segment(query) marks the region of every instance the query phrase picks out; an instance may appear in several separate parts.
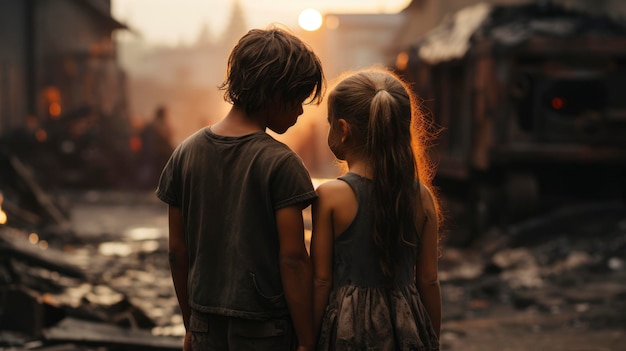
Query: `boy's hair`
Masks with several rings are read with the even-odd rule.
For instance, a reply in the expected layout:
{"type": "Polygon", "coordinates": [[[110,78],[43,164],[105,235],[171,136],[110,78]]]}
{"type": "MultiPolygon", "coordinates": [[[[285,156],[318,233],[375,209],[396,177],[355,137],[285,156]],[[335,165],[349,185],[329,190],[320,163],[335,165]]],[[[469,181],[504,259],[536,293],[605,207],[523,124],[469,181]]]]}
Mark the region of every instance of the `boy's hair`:
{"type": "Polygon", "coordinates": [[[257,29],[251,30],[241,38],[231,52],[228,61],[226,80],[219,86],[220,90],[225,90],[224,99],[248,113],[258,112],[277,96],[282,102],[296,102],[302,104],[310,97],[309,103],[319,104],[322,100],[324,87],[324,78],[320,60],[310,48],[298,38],[284,30],[276,27],[271,27],[265,30],[257,29]]]}
{"type": "Polygon", "coordinates": [[[339,82],[329,95],[328,100],[329,120],[333,123],[335,119],[342,118],[348,122],[353,140],[350,145],[351,151],[361,155],[367,160],[373,172],[373,197],[372,201],[373,239],[382,252],[381,268],[389,276],[393,276],[395,251],[402,245],[419,246],[420,235],[416,213],[423,209],[416,180],[429,188],[433,177],[433,168],[427,153],[427,146],[432,134],[424,115],[419,110],[416,97],[406,83],[394,73],[385,69],[373,67],[350,75],[339,82]]]}

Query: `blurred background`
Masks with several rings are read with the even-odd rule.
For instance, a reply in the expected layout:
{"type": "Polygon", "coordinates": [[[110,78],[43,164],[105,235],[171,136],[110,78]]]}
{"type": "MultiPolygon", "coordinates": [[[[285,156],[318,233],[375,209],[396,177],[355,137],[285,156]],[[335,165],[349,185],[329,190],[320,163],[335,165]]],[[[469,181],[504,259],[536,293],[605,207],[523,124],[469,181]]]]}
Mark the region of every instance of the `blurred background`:
{"type": "MultiPolygon", "coordinates": [[[[307,42],[320,57],[330,86],[344,72],[377,65],[393,69],[408,81],[421,100],[421,108],[436,135],[430,152],[437,166],[435,184],[443,211],[441,275],[444,298],[444,350],[623,350],[626,343],[626,49],[626,2],[621,0],[303,0],[299,1],[203,0],[0,0],[0,337],[0,349],[90,350],[96,347],[111,349],[176,349],[183,330],[167,267],[165,206],[152,195],[161,170],[175,146],[198,129],[220,120],[230,108],[217,88],[223,81],[228,54],[238,39],[249,30],[279,23],[307,42]]],[[[317,184],[342,172],[326,145],[326,103],[307,107],[296,125],[283,135],[272,135],[290,146],[300,155],[317,184]]]]}

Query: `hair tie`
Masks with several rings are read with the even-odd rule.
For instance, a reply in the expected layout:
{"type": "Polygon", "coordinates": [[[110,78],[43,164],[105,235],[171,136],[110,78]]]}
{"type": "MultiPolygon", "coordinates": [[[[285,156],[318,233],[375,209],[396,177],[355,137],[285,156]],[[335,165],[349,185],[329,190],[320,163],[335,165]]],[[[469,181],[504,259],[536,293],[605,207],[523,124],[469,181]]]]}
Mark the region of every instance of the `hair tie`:
{"type": "Polygon", "coordinates": [[[375,95],[382,91],[386,91],[386,89],[382,88],[381,89],[377,89],[375,92],[375,95]]]}

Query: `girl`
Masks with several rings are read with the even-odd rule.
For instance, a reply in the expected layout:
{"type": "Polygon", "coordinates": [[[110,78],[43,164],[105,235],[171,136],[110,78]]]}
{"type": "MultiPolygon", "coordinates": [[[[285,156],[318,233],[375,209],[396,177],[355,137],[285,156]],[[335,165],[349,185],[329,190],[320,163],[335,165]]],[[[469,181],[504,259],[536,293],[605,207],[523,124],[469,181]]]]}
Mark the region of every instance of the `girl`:
{"type": "Polygon", "coordinates": [[[317,190],[319,198],[313,205],[313,230],[311,251],[314,273],[314,321],[319,337],[317,350],[438,350],[441,318],[441,295],[437,276],[438,246],[438,210],[435,199],[427,186],[432,177],[425,148],[426,127],[418,125],[422,120],[411,91],[401,79],[389,71],[370,69],[347,77],[336,86],[328,97],[329,146],[336,157],[347,162],[348,174],[320,185],[317,190]]]}

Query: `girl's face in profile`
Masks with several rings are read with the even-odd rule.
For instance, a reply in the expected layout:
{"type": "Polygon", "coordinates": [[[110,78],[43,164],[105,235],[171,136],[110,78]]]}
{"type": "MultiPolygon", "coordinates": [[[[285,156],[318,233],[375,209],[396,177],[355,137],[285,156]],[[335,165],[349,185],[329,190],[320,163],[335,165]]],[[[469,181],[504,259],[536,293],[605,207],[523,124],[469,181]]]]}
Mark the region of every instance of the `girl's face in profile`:
{"type": "Polygon", "coordinates": [[[342,141],[343,133],[342,129],[339,123],[336,119],[332,117],[330,111],[328,118],[329,125],[329,129],[327,141],[329,147],[337,159],[344,160],[345,155],[344,146],[342,141]]]}

